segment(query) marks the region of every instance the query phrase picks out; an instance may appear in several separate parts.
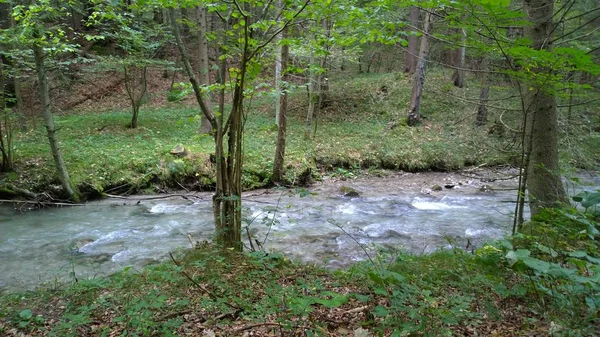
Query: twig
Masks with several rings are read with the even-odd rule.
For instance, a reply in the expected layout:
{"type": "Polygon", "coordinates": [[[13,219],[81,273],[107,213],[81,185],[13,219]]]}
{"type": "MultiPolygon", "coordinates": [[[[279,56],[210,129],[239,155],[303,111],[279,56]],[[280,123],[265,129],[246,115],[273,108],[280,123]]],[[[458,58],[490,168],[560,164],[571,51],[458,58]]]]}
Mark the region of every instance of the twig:
{"type": "MultiPolygon", "coordinates": [[[[268,326],[281,327],[281,323],[269,322],[265,322],[263,323],[259,323],[247,325],[234,330],[234,333],[238,333],[251,329],[258,327],[264,326],[268,326]]],[[[296,326],[295,328],[309,329],[311,327],[305,326],[296,326]]]]}
{"type": "Polygon", "coordinates": [[[190,191],[186,188],[180,183],[176,181],[177,185],[178,185],[187,192],[189,193],[190,191]]]}
{"type": "Polygon", "coordinates": [[[128,198],[124,196],[115,195],[107,194],[106,194],[105,195],[110,198],[126,199],[128,198]]]}
{"type": "Polygon", "coordinates": [[[359,307],[348,310],[342,313],[343,314],[349,314],[362,312],[367,310],[371,307],[367,305],[368,306],[359,307]]]}

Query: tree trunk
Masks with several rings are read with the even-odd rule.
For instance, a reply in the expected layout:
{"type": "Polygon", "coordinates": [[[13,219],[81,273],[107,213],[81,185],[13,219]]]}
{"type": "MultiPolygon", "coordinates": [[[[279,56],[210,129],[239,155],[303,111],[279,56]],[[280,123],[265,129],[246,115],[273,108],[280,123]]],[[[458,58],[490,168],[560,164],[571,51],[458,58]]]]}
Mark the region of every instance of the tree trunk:
{"type": "Polygon", "coordinates": [[[479,103],[477,111],[476,124],[481,127],[487,123],[488,107],[487,106],[489,98],[489,89],[490,91],[489,82],[489,61],[488,57],[484,55],[482,59],[480,68],[481,74],[481,86],[479,99],[479,103]]]}
{"type": "Polygon", "coordinates": [[[73,189],[67,169],[63,159],[58,138],[56,134],[56,130],[53,119],[50,106],[49,87],[46,71],[42,47],[36,45],[33,48],[37,75],[38,75],[39,92],[42,106],[42,114],[44,119],[47,132],[47,135],[60,182],[65,192],[72,201],[77,202],[79,201],[79,197],[76,191],[73,189]]]}
{"type": "MultiPolygon", "coordinates": [[[[315,106],[318,101],[318,97],[316,95],[317,77],[313,68],[312,70],[312,66],[309,70],[308,96],[308,108],[305,122],[305,126],[304,139],[310,139],[311,136],[311,132],[315,110],[315,106]]],[[[314,51],[312,51],[310,59],[310,64],[313,65],[315,60],[314,51]]]]}
{"type": "MultiPolygon", "coordinates": [[[[14,91],[16,102],[15,108],[14,110],[18,117],[19,125],[22,132],[27,132],[27,124],[23,110],[23,103],[22,84],[20,74],[21,73],[18,65],[12,62],[13,74],[14,91]]],[[[15,25],[15,21],[13,15],[9,15],[9,27],[14,29],[15,25]]],[[[17,50],[19,47],[17,43],[13,43],[12,48],[17,50]]],[[[11,3],[9,1],[8,5],[9,13],[12,13],[11,3]]]]}
{"type": "MultiPolygon", "coordinates": [[[[275,117],[276,123],[279,128],[279,122],[282,97],[281,88],[283,60],[282,59],[282,48],[281,41],[283,38],[283,32],[275,37],[276,52],[275,69],[275,91],[276,95],[275,106],[275,117]]],[[[281,7],[281,0],[278,0],[277,5],[279,7],[281,7]]],[[[277,22],[280,23],[280,20],[277,22]]]]}
{"type": "MultiPolygon", "coordinates": [[[[207,13],[205,7],[197,7],[197,19],[199,28],[198,41],[199,45],[198,50],[198,61],[199,81],[200,85],[210,85],[210,74],[208,50],[207,29],[207,13]]],[[[200,130],[200,134],[209,134],[213,131],[210,122],[204,114],[202,114],[200,130]]],[[[211,102],[210,97],[206,100],[209,110],[210,108],[211,102]]]]}
{"type": "Polygon", "coordinates": [[[408,45],[404,65],[404,72],[410,74],[414,74],[416,70],[417,64],[417,52],[418,38],[413,31],[417,29],[419,17],[419,8],[415,6],[411,6],[409,14],[409,20],[411,27],[411,32],[408,38],[408,45]]]}
{"type": "MultiPolygon", "coordinates": [[[[242,251],[241,236],[241,191],[243,127],[243,96],[248,59],[248,41],[245,41],[243,53],[240,65],[240,77],[234,83],[234,94],[231,111],[228,120],[224,123],[225,92],[226,58],[222,58],[219,73],[219,82],[221,86],[221,91],[219,97],[219,113],[215,116],[207,103],[191,66],[190,58],[184,45],[174,8],[170,8],[169,13],[177,46],[179,50],[185,69],[190,81],[200,108],[214,130],[216,171],[216,190],[213,196],[213,212],[215,223],[215,241],[225,248],[231,248],[242,251]],[[228,146],[226,153],[224,146],[224,140],[227,132],[228,146]]],[[[228,25],[224,24],[223,30],[226,31],[228,25]]],[[[224,39],[228,38],[224,34],[224,39]]]]}
{"type": "Polygon", "coordinates": [[[8,114],[6,107],[5,79],[4,63],[0,62],[0,151],[2,158],[0,169],[1,172],[7,172],[13,169],[12,165],[11,154],[11,138],[8,114]]]}
{"type": "Polygon", "coordinates": [[[425,70],[426,72],[427,59],[429,51],[429,36],[431,29],[431,12],[426,12],[424,20],[423,36],[421,38],[421,42],[419,54],[419,58],[416,69],[411,98],[408,111],[408,126],[416,126],[421,121],[420,108],[423,88],[425,83],[426,75],[425,70]]]}
{"type": "MultiPolygon", "coordinates": [[[[277,119],[278,123],[278,130],[275,155],[274,161],[273,172],[271,180],[274,182],[279,183],[283,181],[285,152],[287,124],[287,107],[288,99],[286,89],[287,85],[283,84],[277,119]]],[[[287,79],[285,72],[289,56],[289,46],[284,44],[281,48],[281,67],[284,74],[282,79],[284,83],[287,79]]]]}
{"type": "MultiPolygon", "coordinates": [[[[559,171],[558,146],[558,133],[557,110],[554,96],[546,92],[545,89],[534,84],[533,89],[525,97],[525,105],[527,109],[526,138],[529,144],[525,144],[529,149],[528,181],[527,186],[529,194],[531,214],[535,216],[542,208],[559,206],[568,202],[559,171]]],[[[524,0],[524,6],[525,12],[531,24],[525,27],[525,36],[531,39],[533,48],[537,50],[550,50],[549,40],[552,41],[554,0],[524,0]]],[[[534,69],[538,74],[542,76],[551,69],[534,69]]]]}
{"type": "Polygon", "coordinates": [[[461,36],[459,41],[460,47],[455,49],[451,51],[452,55],[451,59],[452,63],[451,66],[455,68],[452,76],[452,81],[455,86],[459,88],[463,88],[465,83],[465,73],[466,49],[465,45],[466,41],[466,32],[464,28],[460,28],[456,30],[461,36]]]}

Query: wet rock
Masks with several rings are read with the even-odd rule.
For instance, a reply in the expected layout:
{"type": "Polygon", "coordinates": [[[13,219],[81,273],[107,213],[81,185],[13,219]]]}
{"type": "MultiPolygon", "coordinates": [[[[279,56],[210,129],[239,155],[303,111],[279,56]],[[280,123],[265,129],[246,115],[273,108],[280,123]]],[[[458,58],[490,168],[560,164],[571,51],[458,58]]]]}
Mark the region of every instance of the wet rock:
{"type": "Polygon", "coordinates": [[[182,144],[179,144],[172,149],[171,148],[170,154],[171,154],[178,157],[185,157],[188,153],[188,152],[182,144]]]}
{"type": "Polygon", "coordinates": [[[94,255],[90,255],[89,258],[89,262],[95,264],[101,264],[110,261],[112,258],[112,254],[106,253],[102,253],[100,254],[94,255]]]}
{"type": "Polygon", "coordinates": [[[443,189],[440,185],[436,184],[432,186],[431,190],[434,191],[442,191],[443,189]]]}
{"type": "Polygon", "coordinates": [[[341,186],[339,189],[339,193],[346,197],[356,197],[360,196],[360,192],[351,187],[345,186],[341,186]]]}
{"type": "Polygon", "coordinates": [[[411,238],[411,236],[403,233],[398,232],[394,230],[388,229],[379,237],[384,238],[396,238],[410,240],[411,238]]]}
{"type": "Polygon", "coordinates": [[[443,186],[447,189],[451,189],[455,187],[457,185],[455,184],[446,184],[443,186]]]}
{"type": "Polygon", "coordinates": [[[82,239],[78,239],[74,240],[68,245],[68,249],[72,252],[80,252],[80,249],[84,247],[86,245],[90,243],[94,242],[94,240],[90,238],[86,238],[82,239]]]}
{"type": "Polygon", "coordinates": [[[484,184],[479,188],[479,192],[486,193],[494,193],[494,190],[492,186],[484,184]]]}

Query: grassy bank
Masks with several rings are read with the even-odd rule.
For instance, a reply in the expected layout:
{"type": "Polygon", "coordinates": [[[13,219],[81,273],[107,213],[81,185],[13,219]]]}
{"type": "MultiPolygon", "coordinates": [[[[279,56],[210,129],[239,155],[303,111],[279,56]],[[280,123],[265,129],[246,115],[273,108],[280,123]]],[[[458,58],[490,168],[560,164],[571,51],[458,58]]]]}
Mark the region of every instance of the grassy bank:
{"type": "Polygon", "coordinates": [[[277,254],[252,253],[245,254],[222,251],[208,244],[201,244],[168,262],[138,270],[128,268],[109,278],[78,280],[66,288],[40,290],[0,296],[0,335],[6,336],[372,336],[591,336],[600,333],[600,296],[599,223],[592,218],[572,210],[556,211],[543,214],[524,233],[468,253],[461,249],[447,250],[424,256],[415,256],[389,251],[372,258],[372,262],[358,264],[350,269],[332,272],[316,267],[296,264],[277,254]]]}
{"type": "MultiPolygon", "coordinates": [[[[435,104],[424,105],[425,122],[421,127],[409,128],[403,125],[403,112],[407,103],[410,86],[406,78],[399,78],[395,75],[372,75],[357,78],[350,82],[341,81],[333,82],[321,114],[317,119],[316,135],[310,140],[304,140],[304,118],[306,103],[303,93],[294,94],[291,99],[286,157],[288,183],[298,183],[301,176],[309,171],[314,178],[338,168],[351,169],[453,170],[469,165],[510,163],[516,155],[500,151],[505,141],[488,133],[488,127],[478,128],[474,126],[474,118],[468,104],[451,99],[452,93],[435,100],[435,104]]],[[[209,158],[214,149],[211,137],[198,137],[197,108],[174,104],[158,108],[147,107],[141,112],[139,129],[126,128],[130,116],[128,111],[96,113],[92,112],[58,115],[56,119],[64,157],[74,183],[82,191],[90,196],[103,192],[115,194],[155,192],[168,187],[198,189],[208,188],[214,181],[213,168],[209,158]],[[178,158],[168,152],[180,143],[189,151],[188,157],[178,158]]],[[[34,120],[35,126],[28,133],[15,134],[16,172],[1,175],[2,182],[39,192],[56,192],[60,184],[55,176],[44,127],[40,120],[34,120]]],[[[246,124],[244,186],[250,189],[268,184],[272,168],[276,135],[271,100],[267,97],[254,98],[246,124]]]]}

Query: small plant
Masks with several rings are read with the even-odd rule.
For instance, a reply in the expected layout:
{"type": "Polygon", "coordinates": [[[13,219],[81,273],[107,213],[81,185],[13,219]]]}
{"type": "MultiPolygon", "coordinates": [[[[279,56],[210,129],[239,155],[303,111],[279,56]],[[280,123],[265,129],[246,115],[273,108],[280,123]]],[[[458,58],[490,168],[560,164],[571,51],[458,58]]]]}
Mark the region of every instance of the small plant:
{"type": "Polygon", "coordinates": [[[188,83],[182,82],[178,82],[180,83],[174,83],[171,88],[171,89],[167,94],[167,100],[170,102],[179,102],[187,97],[187,96],[191,91],[191,85],[188,83]]]}

